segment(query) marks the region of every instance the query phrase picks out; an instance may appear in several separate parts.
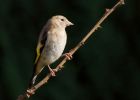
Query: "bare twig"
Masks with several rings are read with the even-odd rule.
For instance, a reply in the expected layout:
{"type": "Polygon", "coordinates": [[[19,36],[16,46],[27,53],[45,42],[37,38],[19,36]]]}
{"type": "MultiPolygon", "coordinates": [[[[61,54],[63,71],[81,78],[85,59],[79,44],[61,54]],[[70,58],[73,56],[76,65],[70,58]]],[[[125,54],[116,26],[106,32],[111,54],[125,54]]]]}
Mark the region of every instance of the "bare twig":
{"type": "MultiPolygon", "coordinates": [[[[91,30],[88,34],[87,32],[87,35],[75,46],[77,47],[75,47],[71,50],[68,52],[71,53],[72,56],[82,45],[84,45],[88,38],[97,30],[101,27],[101,23],[114,11],[117,7],[124,4],[124,0],[120,0],[110,9],[107,8],[104,14],[101,18],[91,30]]],[[[24,100],[31,97],[35,92],[36,90],[48,82],[48,81],[51,77],[51,73],[49,73],[46,77],[33,87],[29,89],[27,89],[26,93],[24,95],[20,95],[17,100],[24,100]]],[[[65,66],[63,66],[66,62],[68,60],[66,56],[57,66],[55,69],[56,69],[56,73],[57,72],[63,68],[65,66]]]]}

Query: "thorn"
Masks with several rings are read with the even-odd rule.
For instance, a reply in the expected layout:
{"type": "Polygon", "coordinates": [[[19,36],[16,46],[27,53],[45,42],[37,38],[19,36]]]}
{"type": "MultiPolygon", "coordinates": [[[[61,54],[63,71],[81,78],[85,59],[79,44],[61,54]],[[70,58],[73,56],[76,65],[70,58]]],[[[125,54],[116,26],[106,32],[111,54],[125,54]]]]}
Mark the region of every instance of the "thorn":
{"type": "Polygon", "coordinates": [[[80,42],[81,45],[84,45],[84,42],[80,42]]]}
{"type": "Polygon", "coordinates": [[[120,0],[121,4],[124,5],[125,4],[124,0],[120,0]]]}
{"type": "Polygon", "coordinates": [[[107,8],[105,9],[105,13],[108,13],[110,10],[111,9],[107,8]]]}
{"type": "Polygon", "coordinates": [[[58,67],[60,68],[58,69],[59,71],[63,68],[65,67],[62,65],[58,67]]]}
{"type": "Polygon", "coordinates": [[[102,28],[103,27],[99,25],[98,28],[102,28]]]}
{"type": "Polygon", "coordinates": [[[97,32],[98,28],[103,28],[100,26],[101,25],[97,26],[96,30],[97,32]]]}

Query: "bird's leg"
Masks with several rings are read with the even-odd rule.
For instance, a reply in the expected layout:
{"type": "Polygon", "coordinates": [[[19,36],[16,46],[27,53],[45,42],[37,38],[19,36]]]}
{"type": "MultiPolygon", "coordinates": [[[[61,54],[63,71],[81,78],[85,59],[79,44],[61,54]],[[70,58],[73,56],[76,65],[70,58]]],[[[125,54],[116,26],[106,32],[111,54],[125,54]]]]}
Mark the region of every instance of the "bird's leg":
{"type": "Polygon", "coordinates": [[[49,70],[52,76],[56,76],[55,71],[56,73],[56,69],[53,69],[48,65],[49,70]]]}
{"type": "Polygon", "coordinates": [[[68,60],[71,60],[73,58],[71,53],[69,52],[70,53],[66,53],[61,56],[63,56],[67,57],[68,60]]]}

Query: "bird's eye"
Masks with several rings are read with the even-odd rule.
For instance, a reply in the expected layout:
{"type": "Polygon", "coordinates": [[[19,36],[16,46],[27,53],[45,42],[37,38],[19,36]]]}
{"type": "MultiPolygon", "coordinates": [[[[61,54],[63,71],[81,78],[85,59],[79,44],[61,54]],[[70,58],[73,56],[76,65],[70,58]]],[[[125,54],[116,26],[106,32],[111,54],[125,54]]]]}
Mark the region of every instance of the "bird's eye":
{"type": "Polygon", "coordinates": [[[61,21],[64,21],[64,19],[61,19],[61,21]]]}

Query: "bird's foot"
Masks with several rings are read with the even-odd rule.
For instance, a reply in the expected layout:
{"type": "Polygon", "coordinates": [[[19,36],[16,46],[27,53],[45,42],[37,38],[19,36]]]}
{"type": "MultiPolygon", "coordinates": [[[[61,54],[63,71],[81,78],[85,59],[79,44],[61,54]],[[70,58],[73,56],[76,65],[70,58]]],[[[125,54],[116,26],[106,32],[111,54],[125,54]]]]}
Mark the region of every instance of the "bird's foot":
{"type": "Polygon", "coordinates": [[[71,60],[73,58],[71,53],[66,53],[61,56],[65,56],[68,60],[71,60]]]}
{"type": "Polygon", "coordinates": [[[35,94],[34,89],[34,87],[33,87],[30,89],[26,90],[26,95],[28,98],[32,95],[35,94]]]}
{"type": "Polygon", "coordinates": [[[56,74],[57,70],[55,69],[50,68],[49,64],[48,66],[51,76],[56,76],[56,74]]]}

